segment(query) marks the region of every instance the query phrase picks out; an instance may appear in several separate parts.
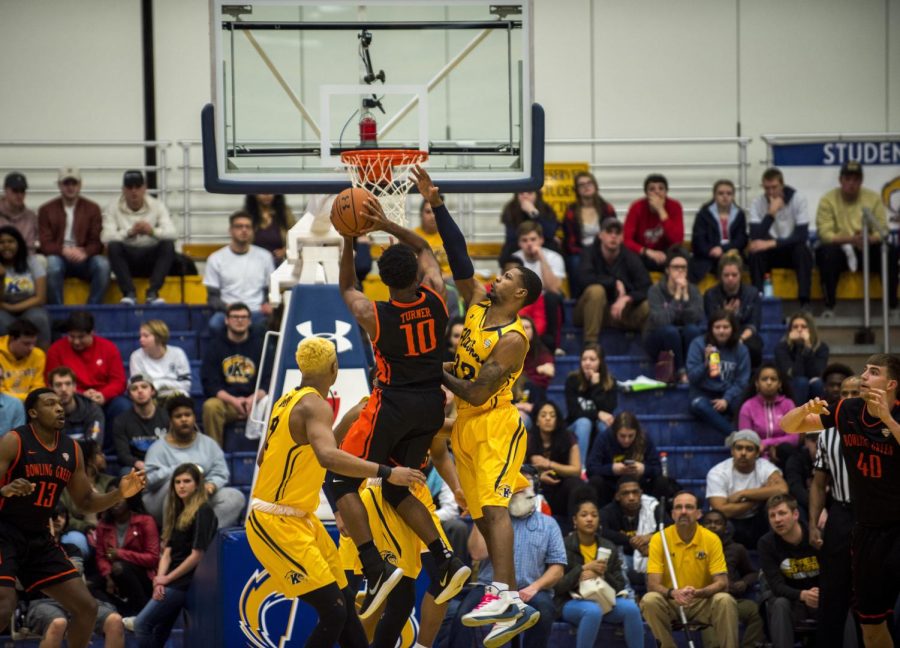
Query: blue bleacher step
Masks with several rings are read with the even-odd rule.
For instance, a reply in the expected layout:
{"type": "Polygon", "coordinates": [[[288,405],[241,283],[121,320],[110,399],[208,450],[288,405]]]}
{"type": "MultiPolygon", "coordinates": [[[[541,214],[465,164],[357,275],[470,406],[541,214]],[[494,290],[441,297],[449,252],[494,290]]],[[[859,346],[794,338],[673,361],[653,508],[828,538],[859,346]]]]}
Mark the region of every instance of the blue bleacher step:
{"type": "Polygon", "coordinates": [[[68,306],[52,305],[47,307],[51,320],[65,320],[71,312],[78,310],[86,310],[93,315],[95,322],[95,327],[98,333],[113,331],[123,332],[132,330],[137,336],[141,322],[153,319],[159,319],[165,321],[170,330],[192,330],[192,310],[196,310],[187,305],[178,304],[166,305],[139,305],[133,306],[113,304],[103,304],[101,305],[90,305],[68,306]]]}
{"type": "MultiPolygon", "coordinates": [[[[681,415],[688,414],[690,401],[688,386],[680,385],[663,389],[634,392],[619,392],[616,412],[625,411],[631,411],[640,417],[651,413],[681,415]]],[[[548,398],[565,409],[565,393],[564,384],[553,383],[548,388],[548,398]]]]}
{"type": "Polygon", "coordinates": [[[230,484],[236,486],[243,486],[252,484],[257,458],[257,452],[241,451],[232,453],[228,456],[231,475],[230,484]]]}
{"type": "Polygon", "coordinates": [[[712,427],[698,421],[689,414],[685,413],[676,414],[653,413],[639,415],[639,419],[644,431],[657,447],[701,445],[706,446],[713,446],[724,442],[723,436],[712,427]]]}
{"type": "MultiPolygon", "coordinates": [[[[614,329],[605,329],[601,331],[599,342],[607,356],[643,355],[644,351],[641,333],[625,331],[614,329]]],[[[583,346],[582,328],[568,325],[563,326],[560,344],[567,354],[580,356],[583,346]]]]}
{"type": "Polygon", "coordinates": [[[668,453],[668,474],[679,480],[683,478],[688,479],[704,479],[711,468],[717,464],[730,457],[730,450],[722,444],[705,446],[696,445],[690,446],[659,446],[658,451],[668,453]]]}
{"type": "MultiPolygon", "coordinates": [[[[777,297],[761,298],[761,315],[763,323],[781,323],[784,317],[782,300],[777,297]]],[[[575,306],[577,302],[573,299],[567,299],[563,301],[564,321],[571,325],[574,321],[574,314],[575,306]]]]}
{"type": "Polygon", "coordinates": [[[759,334],[763,341],[763,351],[764,355],[773,355],[778,342],[785,336],[786,328],[783,323],[776,324],[762,324],[759,334]]]}
{"type": "MultiPolygon", "coordinates": [[[[606,362],[610,372],[617,379],[630,379],[642,374],[646,375],[653,369],[650,360],[643,353],[639,355],[607,356],[606,362]]],[[[552,384],[564,384],[568,375],[572,372],[580,370],[580,356],[576,355],[557,356],[555,363],[556,371],[552,384]]]]}

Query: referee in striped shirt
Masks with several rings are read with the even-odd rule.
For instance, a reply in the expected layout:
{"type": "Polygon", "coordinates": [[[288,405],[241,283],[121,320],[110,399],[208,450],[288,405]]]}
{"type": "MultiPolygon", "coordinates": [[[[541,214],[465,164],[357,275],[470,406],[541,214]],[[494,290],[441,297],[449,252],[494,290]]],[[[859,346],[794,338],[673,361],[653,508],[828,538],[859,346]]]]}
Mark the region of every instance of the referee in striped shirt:
{"type": "MultiPolygon", "coordinates": [[[[820,551],[820,594],[816,646],[840,648],[844,645],[844,629],[850,607],[852,590],[850,549],[852,531],[854,524],[848,474],[841,451],[840,435],[835,428],[829,428],[819,435],[816,459],[814,463],[814,474],[809,493],[809,543],[820,551]],[[831,497],[824,532],[818,528],[819,519],[826,503],[826,486],[831,476],[831,497]]],[[[851,398],[860,396],[860,377],[850,376],[841,383],[840,398],[851,398]]],[[[863,645],[861,633],[854,616],[858,647],[863,645]]]]}

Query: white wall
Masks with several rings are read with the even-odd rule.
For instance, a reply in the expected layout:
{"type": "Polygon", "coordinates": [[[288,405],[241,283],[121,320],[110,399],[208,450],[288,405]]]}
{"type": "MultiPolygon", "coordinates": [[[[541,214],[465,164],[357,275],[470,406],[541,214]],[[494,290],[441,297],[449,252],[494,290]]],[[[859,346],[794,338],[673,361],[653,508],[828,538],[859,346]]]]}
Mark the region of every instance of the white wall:
{"type": "MultiPolygon", "coordinates": [[[[535,0],[535,98],[546,107],[548,138],[586,138],[735,136],[740,121],[741,135],[752,137],[753,185],[765,154],[762,133],[900,130],[900,39],[887,37],[900,32],[900,0],[564,0],[535,0]]],[[[142,133],[140,3],[136,0],[0,0],[0,139],[141,139],[142,133]]],[[[208,5],[204,0],[155,0],[157,137],[170,140],[199,138],[199,110],[211,95],[208,5]]],[[[725,151],[664,147],[637,152],[634,148],[553,146],[547,149],[547,160],[591,160],[610,163],[734,157],[725,151]]],[[[68,163],[101,164],[95,153],[70,151],[28,152],[0,147],[0,169],[68,163]]],[[[647,170],[600,169],[601,184],[622,187],[611,196],[620,210],[637,195],[633,189],[647,170]]],[[[702,186],[713,179],[713,174],[670,172],[681,184],[702,186]]],[[[105,155],[110,166],[140,163],[134,151],[105,155]]],[[[685,206],[698,204],[705,193],[686,189],[685,206]]],[[[235,197],[212,197],[209,204],[235,205],[235,197]]],[[[32,185],[54,179],[38,172],[32,185]]]]}

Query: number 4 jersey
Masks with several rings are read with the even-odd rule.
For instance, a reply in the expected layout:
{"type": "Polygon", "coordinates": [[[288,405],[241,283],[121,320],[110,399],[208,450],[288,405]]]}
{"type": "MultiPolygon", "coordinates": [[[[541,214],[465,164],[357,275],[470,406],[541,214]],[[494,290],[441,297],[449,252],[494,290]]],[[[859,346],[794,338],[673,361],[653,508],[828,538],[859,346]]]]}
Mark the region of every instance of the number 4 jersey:
{"type": "Polygon", "coordinates": [[[74,440],[58,431],[53,446],[44,446],[30,425],[24,425],[7,433],[18,436],[19,446],[17,455],[0,484],[5,485],[22,477],[36,486],[30,495],[0,498],[0,521],[8,523],[21,530],[34,531],[47,531],[51,515],[78,464],[79,459],[74,440]]]}
{"type": "MultiPolygon", "coordinates": [[[[841,436],[841,447],[849,475],[851,497],[857,522],[869,526],[884,526],[900,521],[900,445],[881,420],[866,411],[866,402],[861,398],[842,399],[834,408],[832,414],[820,416],[825,428],[835,426],[841,436]]],[[[896,420],[900,420],[900,402],[895,402],[891,416],[896,420]]]]}

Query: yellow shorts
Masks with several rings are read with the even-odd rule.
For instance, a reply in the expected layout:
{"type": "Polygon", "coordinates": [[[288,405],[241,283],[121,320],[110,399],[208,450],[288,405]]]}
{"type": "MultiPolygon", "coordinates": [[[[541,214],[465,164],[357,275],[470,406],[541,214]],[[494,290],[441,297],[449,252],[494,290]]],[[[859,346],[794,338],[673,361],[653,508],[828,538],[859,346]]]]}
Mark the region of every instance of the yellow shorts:
{"type": "Polygon", "coordinates": [[[519,473],[526,454],[527,436],[518,411],[514,406],[508,404],[495,409],[466,415],[465,410],[458,415],[451,434],[451,443],[461,486],[467,501],[468,509],[473,519],[482,518],[482,507],[495,506],[507,507],[511,497],[524,479],[519,473]]]}
{"type": "Polygon", "coordinates": [[[340,566],[337,548],[320,520],[313,515],[302,517],[281,516],[254,510],[249,515],[246,530],[248,541],[255,556],[278,584],[275,588],[289,598],[294,598],[336,582],[340,590],[347,586],[347,579],[340,566]]]}
{"type": "MultiPolygon", "coordinates": [[[[427,548],[413,530],[409,527],[392,506],[382,500],[381,486],[363,486],[359,493],[366,508],[373,539],[382,556],[395,565],[402,569],[405,577],[416,578],[419,574],[422,566],[421,555],[427,548]]],[[[343,569],[361,575],[361,565],[356,547],[350,538],[341,536],[339,544],[339,553],[343,569]]],[[[435,513],[435,507],[427,485],[417,484],[411,488],[413,495],[423,503],[429,511],[441,538],[449,548],[450,544],[435,513]]]]}

